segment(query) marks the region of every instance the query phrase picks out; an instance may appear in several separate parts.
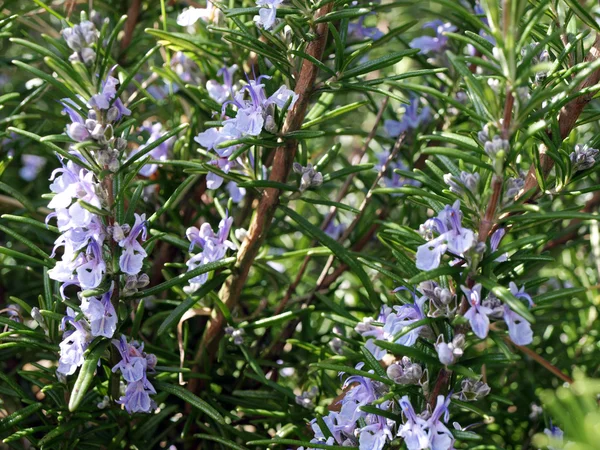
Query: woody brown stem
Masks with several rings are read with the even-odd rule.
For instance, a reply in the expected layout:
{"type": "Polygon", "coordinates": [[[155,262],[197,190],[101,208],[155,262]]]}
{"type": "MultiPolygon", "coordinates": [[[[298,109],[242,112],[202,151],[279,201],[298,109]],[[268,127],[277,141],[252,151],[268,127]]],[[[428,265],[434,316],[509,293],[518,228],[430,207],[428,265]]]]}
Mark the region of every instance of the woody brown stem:
{"type": "Polygon", "coordinates": [[[555,366],[534,351],[527,347],[514,344],[509,338],[505,338],[505,340],[508,344],[513,346],[520,350],[520,351],[534,360],[539,364],[559,378],[567,383],[572,384],[574,379],[563,373],[555,366]]]}
{"type": "MultiPolygon", "coordinates": [[[[219,293],[220,300],[231,310],[238,304],[242,289],[247,279],[249,271],[264,241],[279,203],[279,199],[282,191],[276,188],[266,188],[259,199],[257,210],[251,222],[247,235],[238,252],[236,261],[231,274],[222,287],[219,293]]],[[[283,136],[300,129],[303,123],[318,72],[318,67],[307,59],[304,58],[295,89],[298,99],[286,118],[281,134],[283,136]]],[[[291,169],[298,146],[298,141],[294,139],[286,139],[285,143],[276,149],[269,181],[285,183],[291,169]]],[[[215,355],[215,348],[223,331],[224,317],[216,307],[207,327],[195,357],[196,365],[192,371],[197,371],[199,362],[204,355],[212,359],[215,355]]],[[[320,23],[315,28],[316,38],[307,45],[305,53],[320,61],[327,41],[328,31],[327,23],[320,23]]],[[[333,3],[329,3],[317,11],[316,19],[332,11],[333,3]]],[[[195,390],[197,383],[193,378],[188,386],[191,391],[195,390]]]]}
{"type": "MultiPolygon", "coordinates": [[[[577,97],[568,103],[561,109],[558,120],[560,137],[560,141],[565,140],[574,128],[577,120],[585,107],[593,98],[595,92],[588,92],[577,97]]],[[[539,193],[539,187],[536,176],[536,166],[532,163],[526,177],[524,187],[517,197],[520,198],[526,193],[532,191],[534,196],[539,193]]],[[[554,166],[554,161],[547,154],[547,150],[546,146],[542,144],[539,149],[541,176],[546,178],[554,166]]],[[[584,91],[596,85],[600,80],[600,69],[597,69],[578,86],[575,92],[579,92],[584,91]]],[[[600,34],[597,34],[595,41],[586,58],[586,62],[592,62],[600,58],[600,34]]],[[[548,132],[548,133],[552,141],[552,134],[548,132]]]]}

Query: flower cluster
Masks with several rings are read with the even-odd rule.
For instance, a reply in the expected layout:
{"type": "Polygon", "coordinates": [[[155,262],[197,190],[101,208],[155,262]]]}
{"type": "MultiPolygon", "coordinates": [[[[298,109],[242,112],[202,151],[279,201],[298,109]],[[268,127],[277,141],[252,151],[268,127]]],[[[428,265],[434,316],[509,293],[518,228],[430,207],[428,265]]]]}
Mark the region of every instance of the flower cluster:
{"type": "MultiPolygon", "coordinates": [[[[188,272],[208,263],[217,261],[221,259],[225,256],[227,249],[236,250],[235,245],[228,239],[231,227],[233,222],[233,218],[226,216],[219,224],[217,233],[215,233],[209,223],[203,223],[200,228],[194,227],[187,228],[186,235],[190,243],[189,251],[191,252],[196,246],[202,249],[202,251],[192,256],[187,262],[188,272]]],[[[208,273],[204,273],[190,279],[190,284],[183,289],[188,294],[192,294],[198,290],[208,279],[208,273]]]]}
{"type": "MultiPolygon", "coordinates": [[[[358,445],[360,450],[381,450],[386,442],[393,440],[393,430],[394,422],[379,415],[363,411],[361,407],[370,405],[388,392],[386,385],[363,376],[355,375],[347,378],[343,386],[345,394],[338,404],[333,405],[335,409],[322,419],[329,430],[323,430],[315,418],[311,423],[314,436],[311,442],[331,445],[354,446],[358,445]]],[[[391,411],[394,407],[393,401],[386,400],[377,404],[377,408],[386,411],[391,411]]],[[[360,369],[365,365],[360,362],[355,368],[360,369]]]]}
{"type": "Polygon", "coordinates": [[[99,336],[111,338],[116,330],[117,326],[117,314],[111,301],[112,293],[112,288],[99,299],[95,297],[81,297],[81,310],[83,317],[77,319],[77,314],[71,307],[67,308],[67,313],[61,324],[61,328],[64,332],[62,341],[59,346],[60,350],[59,365],[56,371],[63,376],[72,375],[84,360],[84,353],[92,339],[99,336]],[[74,330],[67,329],[68,325],[72,326],[74,330]]]}
{"type": "Polygon", "coordinates": [[[69,57],[70,61],[78,61],[87,65],[92,64],[96,57],[96,53],[92,46],[98,41],[99,33],[93,22],[86,20],[70,28],[65,28],[62,32],[64,38],[69,48],[75,52],[69,57]]]}
{"type": "Polygon", "coordinates": [[[426,410],[417,415],[408,396],[403,396],[400,401],[400,405],[404,418],[404,423],[398,432],[399,436],[403,437],[408,450],[422,450],[426,449],[443,450],[448,450],[453,449],[454,439],[452,434],[445,424],[449,418],[449,414],[448,407],[450,403],[450,395],[446,398],[441,395],[437,397],[437,403],[432,413],[426,410]]]}
{"type": "MultiPolygon", "coordinates": [[[[226,174],[241,163],[229,159],[239,147],[239,145],[227,145],[227,141],[237,140],[249,136],[259,136],[263,130],[276,133],[275,109],[292,108],[297,100],[298,95],[283,85],[268,98],[265,92],[265,86],[260,80],[270,78],[263,75],[256,80],[252,80],[236,93],[233,88],[232,75],[235,67],[229,69],[225,68],[219,73],[223,76],[224,84],[207,82],[207,89],[213,99],[218,100],[223,106],[223,114],[229,106],[236,109],[236,116],[232,118],[225,117],[221,127],[210,128],[198,135],[194,140],[203,148],[214,151],[217,158],[210,163],[226,174]]],[[[210,190],[219,188],[224,179],[216,173],[211,172],[207,176],[207,186],[210,190]]]]}
{"type": "Polygon", "coordinates": [[[125,336],[121,335],[120,339],[112,341],[113,345],[117,348],[121,356],[122,360],[112,368],[113,372],[120,371],[127,384],[124,397],[123,395],[117,402],[125,406],[126,411],[132,414],[138,412],[149,413],[156,409],[156,404],[150,397],[151,394],[157,394],[154,388],[147,378],[147,371],[154,371],[157,361],[155,355],[143,352],[143,345],[133,341],[129,344],[125,336]]]}
{"type": "MultiPolygon", "coordinates": [[[[50,278],[62,283],[61,292],[65,297],[64,288],[70,285],[78,286],[82,289],[96,289],[102,281],[106,270],[106,265],[103,253],[103,245],[106,235],[104,224],[99,216],[90,211],[90,207],[102,210],[104,193],[94,173],[79,166],[72,160],[61,160],[62,168],[54,170],[50,179],[52,183],[50,188],[54,195],[48,206],[53,212],[48,216],[47,221],[54,217],[57,219],[57,227],[62,234],[56,239],[52,255],[54,256],[58,248],[63,247],[62,259],[56,263],[55,267],[48,272],[50,278]]],[[[75,158],[82,157],[73,152],[75,158]]]]}
{"type": "Polygon", "coordinates": [[[381,360],[387,353],[387,351],[377,346],[374,341],[379,340],[390,342],[407,346],[413,346],[423,329],[423,327],[417,327],[404,332],[404,329],[417,321],[425,318],[423,306],[426,299],[424,296],[415,300],[414,304],[391,307],[383,305],[376,321],[377,325],[374,324],[375,321],[370,317],[366,318],[355,327],[355,331],[364,337],[368,337],[365,347],[372,353],[377,360],[381,360]]]}

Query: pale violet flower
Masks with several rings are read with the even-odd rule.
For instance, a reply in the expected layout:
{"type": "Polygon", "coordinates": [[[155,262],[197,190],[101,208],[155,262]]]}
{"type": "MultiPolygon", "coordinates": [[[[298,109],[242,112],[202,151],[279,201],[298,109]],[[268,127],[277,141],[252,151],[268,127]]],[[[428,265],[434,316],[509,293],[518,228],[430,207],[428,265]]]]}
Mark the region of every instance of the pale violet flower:
{"type": "Polygon", "coordinates": [[[74,330],[69,330],[64,332],[62,341],[59,345],[59,363],[57,372],[65,376],[73,374],[84,361],[84,353],[91,341],[92,337],[89,332],[87,323],[83,320],[75,321],[76,314],[71,308],[67,308],[67,314],[62,321],[61,328],[65,329],[68,323],[74,327],[74,330]]]}
{"type": "MultiPolygon", "coordinates": [[[[202,251],[192,256],[186,263],[188,268],[188,272],[208,263],[217,261],[225,257],[227,249],[236,249],[235,245],[228,239],[231,227],[233,222],[233,217],[226,216],[219,224],[218,233],[215,233],[209,223],[204,223],[200,228],[194,227],[187,228],[186,235],[190,243],[190,253],[196,246],[202,249],[202,251]]],[[[183,289],[187,294],[191,294],[197,291],[208,279],[208,273],[203,273],[189,280],[190,284],[183,289]]]]}
{"type": "Polygon", "coordinates": [[[553,444],[548,446],[548,450],[558,450],[562,447],[564,439],[564,432],[559,428],[555,426],[550,422],[550,427],[545,429],[544,430],[544,434],[550,438],[550,444],[553,444]],[[554,446],[557,445],[558,447],[554,446]]]}
{"type": "MultiPolygon", "coordinates": [[[[498,228],[492,235],[490,239],[490,247],[492,252],[495,252],[498,248],[506,232],[504,228],[498,228]]],[[[495,259],[496,262],[504,262],[508,260],[508,254],[504,253],[495,259]]]]}
{"type": "Polygon", "coordinates": [[[22,166],[19,171],[19,176],[24,180],[30,182],[36,179],[39,174],[46,164],[46,159],[40,156],[31,154],[23,154],[21,157],[22,166]]]}
{"type": "Polygon", "coordinates": [[[472,230],[462,227],[462,214],[460,210],[460,202],[458,199],[452,207],[448,205],[439,213],[437,217],[426,221],[421,227],[426,237],[432,238],[434,232],[440,234],[417,248],[416,265],[420,270],[428,271],[438,268],[441,261],[441,257],[448,251],[456,255],[461,256],[475,244],[475,234],[472,230]]]}
{"type": "Polygon", "coordinates": [[[413,39],[409,44],[410,48],[419,49],[421,54],[440,53],[447,47],[448,37],[443,34],[447,32],[452,32],[456,30],[456,26],[438,19],[424,24],[422,28],[430,28],[434,30],[435,34],[434,36],[423,36],[413,39]]]}
{"type": "Polygon", "coordinates": [[[222,84],[215,80],[211,80],[207,81],[206,86],[207,91],[210,97],[218,103],[222,104],[229,99],[233,99],[235,94],[233,84],[233,75],[239,67],[235,64],[230,67],[222,67],[217,73],[218,76],[222,76],[223,80],[222,84]]]}
{"type": "Polygon", "coordinates": [[[481,292],[482,284],[475,284],[472,289],[461,285],[461,288],[466,297],[468,303],[470,307],[465,314],[464,317],[469,320],[472,329],[475,335],[482,339],[487,337],[489,329],[489,320],[488,315],[492,313],[491,309],[482,305],[481,292]]]}
{"type": "Polygon", "coordinates": [[[258,15],[255,15],[253,19],[256,24],[266,30],[272,29],[275,23],[276,19],[276,10],[279,5],[284,1],[282,0],[257,0],[256,5],[260,7],[258,15]]]}
{"type": "Polygon", "coordinates": [[[116,329],[118,318],[114,307],[111,302],[112,289],[104,294],[100,300],[95,297],[82,298],[81,309],[90,324],[91,332],[92,336],[103,336],[111,339],[116,329]]]}
{"type": "MultiPolygon", "coordinates": [[[[149,131],[150,135],[145,144],[141,145],[130,154],[132,156],[144,150],[148,146],[166,134],[161,123],[158,122],[148,126],[143,127],[143,130],[149,131]]],[[[163,161],[167,160],[169,151],[174,141],[175,137],[173,135],[172,137],[163,142],[151,150],[146,156],[149,155],[152,160],[159,161],[163,161]]],[[[146,164],[139,170],[139,174],[146,177],[149,177],[156,172],[158,168],[158,164],[146,164]]]]}
{"type": "Polygon", "coordinates": [[[116,108],[116,113],[113,120],[118,121],[123,115],[127,116],[131,114],[131,111],[125,107],[120,98],[116,97],[117,89],[120,81],[109,74],[106,79],[102,84],[101,92],[92,96],[88,103],[91,108],[95,108],[101,110],[108,110],[112,107],[116,108]]]}
{"type": "Polygon", "coordinates": [[[416,129],[421,125],[426,124],[431,118],[431,112],[430,107],[424,106],[419,113],[419,97],[412,97],[409,104],[405,106],[404,114],[401,121],[391,120],[385,120],[384,127],[390,137],[396,137],[407,131],[416,129]]]}
{"type": "Polygon", "coordinates": [[[186,27],[194,25],[199,19],[207,23],[215,23],[219,21],[220,17],[220,10],[216,8],[212,1],[207,0],[206,8],[188,7],[177,17],[177,25],[186,27]]]}
{"type": "Polygon", "coordinates": [[[384,36],[384,35],[376,26],[372,27],[368,27],[364,25],[364,21],[370,14],[366,14],[361,16],[360,16],[357,22],[348,24],[348,35],[360,40],[364,39],[368,39],[377,40],[384,36]]]}
{"type": "Polygon", "coordinates": [[[399,428],[398,435],[403,438],[408,450],[423,450],[429,448],[430,441],[426,431],[427,423],[423,418],[417,415],[410,401],[409,397],[405,395],[402,398],[399,403],[404,417],[404,424],[399,428]]]}
{"type": "Polygon", "coordinates": [[[436,406],[431,416],[427,421],[429,443],[431,450],[449,450],[453,449],[454,439],[453,435],[444,423],[448,421],[449,415],[448,406],[450,402],[450,395],[446,398],[442,395],[438,395],[436,406]]]}
{"type": "Polygon", "coordinates": [[[135,222],[127,237],[124,237],[118,241],[119,246],[123,249],[119,261],[120,270],[129,275],[136,275],[141,271],[144,259],[147,255],[146,251],[138,241],[138,238],[141,234],[141,240],[146,240],[147,229],[146,225],[145,214],[140,215],[135,212],[135,222]]]}
{"type": "Polygon", "coordinates": [[[530,323],[520,315],[510,309],[508,305],[504,305],[504,319],[508,327],[509,335],[510,339],[517,345],[530,345],[533,339],[533,334],[530,323]]]}
{"type": "Polygon", "coordinates": [[[425,318],[422,308],[426,298],[422,297],[413,304],[391,307],[383,305],[376,321],[383,324],[383,326],[377,326],[372,324],[373,318],[367,318],[355,326],[355,331],[364,337],[368,337],[365,347],[370,351],[377,360],[381,360],[387,353],[387,351],[377,346],[374,341],[379,340],[391,342],[406,346],[410,346],[414,345],[418,338],[423,327],[417,327],[396,338],[405,328],[417,321],[425,318]]]}
{"type": "Polygon", "coordinates": [[[438,354],[438,357],[441,363],[446,366],[454,364],[456,360],[462,357],[465,344],[465,336],[462,334],[458,334],[448,343],[444,342],[443,335],[439,335],[435,345],[435,349],[438,354]]]}
{"type": "Polygon", "coordinates": [[[119,340],[113,340],[112,342],[116,347],[121,355],[121,361],[113,367],[112,372],[120,371],[127,384],[125,395],[120,398],[117,403],[124,405],[127,412],[131,414],[138,412],[149,413],[156,409],[156,405],[150,397],[151,394],[157,394],[154,388],[147,378],[147,370],[153,371],[156,364],[156,357],[151,354],[146,354],[143,350],[143,344],[140,345],[136,342],[127,343],[126,338],[122,335],[119,340]]]}

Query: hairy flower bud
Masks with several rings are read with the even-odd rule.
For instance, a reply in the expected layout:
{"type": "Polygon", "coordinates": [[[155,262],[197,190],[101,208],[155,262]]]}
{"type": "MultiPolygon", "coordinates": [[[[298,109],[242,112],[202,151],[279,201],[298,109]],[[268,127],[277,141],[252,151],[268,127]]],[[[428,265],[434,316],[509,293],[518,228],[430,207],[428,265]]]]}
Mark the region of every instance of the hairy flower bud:
{"type": "Polygon", "coordinates": [[[458,397],[461,401],[476,401],[486,396],[491,392],[491,388],[484,382],[468,378],[462,380],[461,387],[461,391],[454,396],[458,397]]]}
{"type": "Polygon", "coordinates": [[[570,159],[572,166],[573,172],[575,172],[588,169],[594,166],[596,162],[596,157],[599,151],[598,149],[590,148],[584,145],[577,144],[574,149],[575,151],[570,154],[570,159]]]}
{"type": "Polygon", "coordinates": [[[299,188],[300,192],[303,192],[312,187],[316,187],[320,186],[323,182],[323,177],[321,173],[316,171],[310,163],[305,167],[298,163],[294,163],[293,168],[294,172],[301,175],[301,178],[299,188]]]}
{"type": "Polygon", "coordinates": [[[418,384],[422,377],[423,373],[421,365],[413,362],[407,357],[403,357],[401,361],[398,363],[391,364],[386,371],[388,377],[398,384],[418,384]]]}

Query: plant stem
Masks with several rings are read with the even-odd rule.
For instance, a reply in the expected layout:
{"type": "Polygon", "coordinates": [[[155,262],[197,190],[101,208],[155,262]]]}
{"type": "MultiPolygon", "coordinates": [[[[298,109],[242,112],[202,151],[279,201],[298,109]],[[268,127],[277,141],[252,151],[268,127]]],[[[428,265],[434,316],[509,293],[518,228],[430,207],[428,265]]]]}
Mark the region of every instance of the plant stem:
{"type": "MultiPolygon", "coordinates": [[[[261,194],[256,212],[251,222],[247,235],[238,252],[236,263],[232,270],[232,275],[226,280],[219,293],[220,300],[231,310],[238,304],[242,289],[247,279],[249,271],[266,237],[279,202],[281,191],[276,188],[268,188],[261,194]]],[[[301,128],[314,87],[319,68],[308,59],[304,58],[295,89],[298,99],[293,108],[289,111],[282,129],[282,136],[301,128]]],[[[197,362],[192,371],[199,371],[198,363],[205,354],[211,359],[216,355],[215,348],[223,331],[224,317],[216,307],[208,324],[195,356],[194,360],[197,362]]],[[[276,149],[269,181],[285,183],[290,172],[298,146],[298,141],[294,139],[287,139],[284,144],[276,149]]],[[[317,60],[321,60],[328,36],[328,23],[319,23],[315,29],[317,37],[306,46],[306,53],[317,60]]],[[[333,3],[328,3],[318,10],[315,17],[320,17],[330,12],[333,7],[333,3]]],[[[188,385],[188,389],[194,392],[197,386],[197,379],[193,378],[188,385]]]]}

